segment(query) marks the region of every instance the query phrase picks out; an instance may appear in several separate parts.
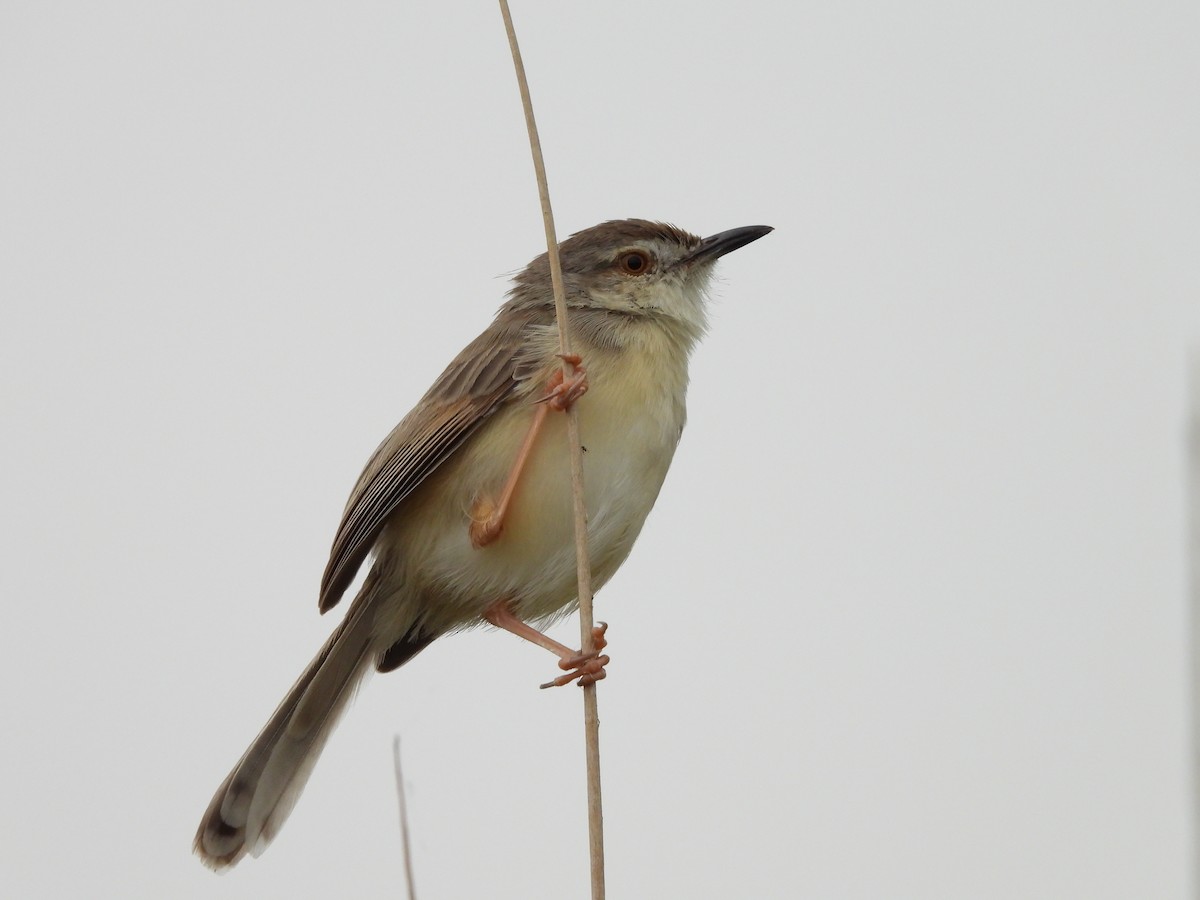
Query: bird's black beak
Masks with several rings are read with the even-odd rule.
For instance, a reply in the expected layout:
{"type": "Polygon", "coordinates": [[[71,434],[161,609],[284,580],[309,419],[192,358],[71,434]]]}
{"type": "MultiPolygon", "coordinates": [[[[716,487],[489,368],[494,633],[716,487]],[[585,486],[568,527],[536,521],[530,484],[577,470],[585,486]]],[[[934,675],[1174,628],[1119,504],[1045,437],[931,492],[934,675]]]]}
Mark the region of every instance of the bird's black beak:
{"type": "Polygon", "coordinates": [[[689,264],[713,260],[742,247],[764,236],[774,230],[772,226],[747,226],[729,230],[704,238],[695,250],[683,261],[689,264]]]}

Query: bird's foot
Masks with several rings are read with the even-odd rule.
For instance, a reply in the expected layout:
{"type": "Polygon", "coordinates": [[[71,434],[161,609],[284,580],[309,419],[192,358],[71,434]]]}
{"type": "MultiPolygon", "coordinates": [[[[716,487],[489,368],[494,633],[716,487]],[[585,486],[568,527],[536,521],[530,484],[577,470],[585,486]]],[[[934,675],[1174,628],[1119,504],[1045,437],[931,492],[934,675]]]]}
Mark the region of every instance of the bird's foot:
{"type": "Polygon", "coordinates": [[[540,685],[541,689],[567,685],[576,680],[580,686],[585,686],[606,678],[605,666],[610,662],[610,657],[599,652],[607,646],[605,635],[607,623],[599,622],[592,629],[594,650],[590,652],[581,652],[560,658],[559,667],[566,670],[566,674],[540,685]]]}
{"type": "Polygon", "coordinates": [[[582,358],[575,354],[557,354],[574,368],[573,374],[565,377],[561,369],[554,372],[549,381],[546,394],[537,402],[543,402],[556,411],[565,411],[588,390],[588,381],[585,367],[582,364],[582,358]]]}
{"type": "Polygon", "coordinates": [[[565,685],[577,680],[582,687],[606,678],[605,666],[611,661],[609,657],[600,653],[608,644],[605,635],[608,626],[603,621],[592,627],[593,649],[588,652],[574,650],[554,640],[523,621],[514,614],[512,605],[507,599],[495,603],[483,612],[482,618],[489,623],[552,652],[559,658],[559,666],[567,673],[539,686],[545,688],[565,685]]]}

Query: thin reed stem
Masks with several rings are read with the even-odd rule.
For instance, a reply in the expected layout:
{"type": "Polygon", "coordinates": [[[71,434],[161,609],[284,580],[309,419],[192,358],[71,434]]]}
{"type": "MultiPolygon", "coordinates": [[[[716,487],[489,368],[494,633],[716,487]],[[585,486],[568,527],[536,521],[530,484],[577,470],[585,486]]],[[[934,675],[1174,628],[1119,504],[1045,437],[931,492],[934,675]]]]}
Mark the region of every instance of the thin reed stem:
{"type": "MultiPolygon", "coordinates": [[[[507,0],[499,0],[511,51],[525,116],[542,211],[559,334],[560,353],[565,357],[571,353],[563,279],[544,163],[526,76],[507,0]]],[[[581,645],[584,652],[594,652],[591,574],[587,538],[587,522],[583,478],[582,448],[577,411],[572,405],[567,411],[567,435],[571,464],[581,645]]],[[[583,686],[590,859],[592,900],[603,900],[605,894],[603,828],[596,684],[583,686]]],[[[563,378],[570,378],[574,371],[572,364],[563,358],[563,378]]]]}
{"type": "Polygon", "coordinates": [[[412,863],[408,820],[401,761],[400,738],[398,734],[394,736],[393,747],[395,777],[396,781],[405,876],[406,880],[408,900],[416,900],[416,895],[412,863]]]}

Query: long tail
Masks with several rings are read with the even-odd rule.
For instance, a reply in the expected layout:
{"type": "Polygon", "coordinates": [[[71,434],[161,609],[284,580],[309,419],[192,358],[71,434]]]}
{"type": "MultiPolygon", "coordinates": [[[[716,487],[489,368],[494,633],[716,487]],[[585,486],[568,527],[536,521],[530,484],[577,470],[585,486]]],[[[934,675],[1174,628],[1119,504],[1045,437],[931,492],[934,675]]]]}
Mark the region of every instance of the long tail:
{"type": "Polygon", "coordinates": [[[313,660],[214,795],[197,832],[193,847],[207,865],[218,870],[234,865],[246,852],[259,856],[280,829],[300,795],[330,733],[368,667],[371,647],[371,603],[355,603],[342,623],[313,660]]]}

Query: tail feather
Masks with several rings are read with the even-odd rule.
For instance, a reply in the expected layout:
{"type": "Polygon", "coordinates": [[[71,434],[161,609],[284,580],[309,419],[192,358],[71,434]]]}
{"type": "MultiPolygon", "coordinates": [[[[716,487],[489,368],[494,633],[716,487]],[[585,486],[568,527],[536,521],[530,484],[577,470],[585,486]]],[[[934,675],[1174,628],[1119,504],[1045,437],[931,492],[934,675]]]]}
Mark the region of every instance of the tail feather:
{"type": "Polygon", "coordinates": [[[266,848],[286,819],[302,791],[330,733],[368,667],[371,644],[371,617],[367,612],[368,604],[356,604],[307,668],[214,795],[197,832],[193,847],[207,865],[219,870],[234,864],[248,852],[256,856],[266,848]]]}

